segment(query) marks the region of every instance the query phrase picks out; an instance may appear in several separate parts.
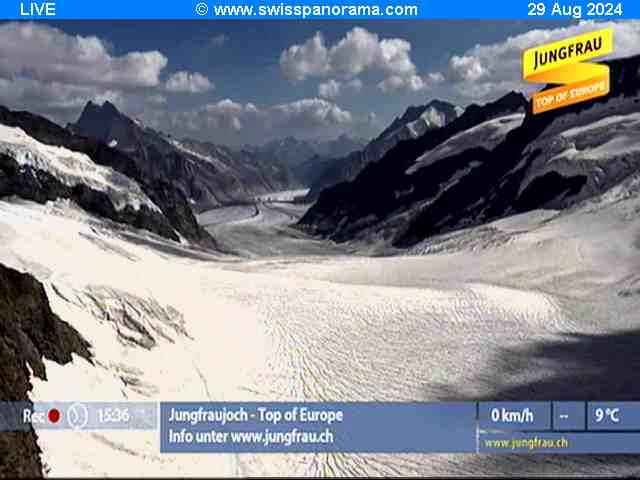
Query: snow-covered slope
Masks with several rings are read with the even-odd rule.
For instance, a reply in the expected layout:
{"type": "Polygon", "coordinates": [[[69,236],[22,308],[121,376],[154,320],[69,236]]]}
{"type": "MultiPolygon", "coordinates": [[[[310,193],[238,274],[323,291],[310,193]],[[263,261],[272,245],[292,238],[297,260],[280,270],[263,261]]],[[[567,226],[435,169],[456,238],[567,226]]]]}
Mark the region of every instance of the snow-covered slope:
{"type": "MultiPolygon", "coordinates": [[[[87,210],[104,218],[150,230],[167,238],[177,240],[181,237],[197,243],[215,248],[215,241],[199,227],[183,193],[165,178],[153,178],[145,174],[127,154],[99,140],[74,134],[70,129],[61,127],[45,118],[26,111],[12,111],[0,105],[0,124],[13,128],[18,128],[45,146],[37,146],[50,153],[46,146],[62,147],[70,151],[87,155],[97,166],[106,167],[107,171],[86,165],[86,159],[71,155],[71,160],[50,161],[46,159],[38,163],[57,166],[51,172],[38,169],[26,164],[21,166],[11,155],[0,154],[0,197],[16,196],[42,203],[46,201],[61,198],[71,199],[87,210]],[[69,169],[83,180],[97,182],[97,188],[105,187],[113,193],[113,186],[127,188],[130,194],[138,195],[135,183],[162,212],[140,201],[138,210],[128,204],[118,211],[108,193],[91,187],[84,183],[78,183],[71,187],[64,183],[64,179],[69,180],[69,169]],[[54,175],[56,171],[62,176],[62,181],[54,175]],[[100,180],[94,179],[96,170],[100,180]]],[[[107,137],[106,141],[112,142],[113,138],[107,137]]]]}
{"type": "MultiPolygon", "coordinates": [[[[574,344],[599,334],[602,343],[615,334],[635,323],[640,296],[633,293],[640,262],[635,241],[640,230],[638,193],[631,186],[615,194],[616,201],[604,200],[561,215],[535,212],[463,232],[437,254],[397,258],[317,257],[284,257],[255,262],[209,255],[136,232],[118,233],[64,201],[40,205],[27,202],[0,202],[0,263],[33,273],[45,286],[53,311],[73,326],[93,345],[94,366],[77,357],[64,368],[47,361],[48,381],[34,380],[33,400],[404,400],[430,400],[471,397],[530,398],[626,398],[639,393],[627,387],[637,365],[632,356],[619,363],[601,347],[578,349],[574,344]],[[555,345],[552,354],[537,353],[536,345],[555,345]],[[563,352],[571,357],[570,369],[563,352]]],[[[39,442],[51,475],[170,475],[196,476],[307,475],[372,475],[553,474],[573,472],[631,474],[638,470],[634,462],[572,457],[489,458],[451,455],[159,455],[157,433],[106,431],[91,433],[39,430],[39,442]]]]}
{"type": "Polygon", "coordinates": [[[166,140],[179,150],[184,153],[190,156],[190,157],[194,157],[212,165],[221,171],[228,172],[231,170],[229,166],[219,159],[218,155],[212,152],[208,155],[198,152],[190,148],[184,144],[180,141],[172,138],[167,138],[166,140]]]}
{"type": "Polygon", "coordinates": [[[455,135],[433,149],[428,151],[417,159],[414,165],[409,168],[406,173],[411,174],[423,167],[430,165],[437,161],[460,153],[472,146],[485,148],[491,150],[504,139],[507,133],[513,129],[520,126],[525,116],[524,113],[515,113],[490,120],[463,132],[455,135]]]}
{"type": "MultiPolygon", "coordinates": [[[[48,382],[34,380],[33,400],[208,400],[420,400],[439,397],[439,385],[465,383],[472,369],[459,369],[461,358],[447,346],[467,335],[466,357],[472,355],[478,364],[488,360],[493,343],[518,342],[518,338],[495,331],[496,338],[481,337],[487,317],[509,328],[546,336],[571,326],[553,300],[542,294],[480,285],[415,288],[352,286],[322,281],[291,279],[273,272],[268,275],[234,271],[240,264],[208,258],[204,261],[147,247],[140,237],[133,241],[115,235],[63,203],[45,206],[0,202],[1,262],[22,270],[30,270],[45,284],[54,312],[71,324],[93,345],[95,367],[78,358],[63,368],[47,362],[48,382]]],[[[394,472],[403,462],[377,460],[375,468],[355,455],[334,466],[336,456],[232,455],[159,455],[156,433],[104,432],[93,434],[40,430],[38,434],[51,475],[121,475],[135,470],[139,475],[320,475],[333,465],[336,473],[394,472]]],[[[421,471],[451,469],[450,463],[427,463],[421,471]]]]}
{"type": "Polygon", "coordinates": [[[588,180],[576,199],[585,198],[612,186],[626,176],[640,168],[640,115],[637,104],[640,99],[640,95],[615,98],[606,103],[598,103],[577,115],[568,115],[554,120],[535,141],[528,145],[523,154],[524,156],[536,153],[534,161],[520,189],[524,191],[534,179],[551,172],[555,172],[565,177],[582,175],[588,180]]]}
{"type": "MultiPolygon", "coordinates": [[[[417,120],[407,123],[406,127],[412,138],[416,138],[424,134],[428,130],[434,128],[440,128],[447,124],[451,120],[451,116],[446,112],[440,111],[434,106],[429,106],[420,116],[417,120]]],[[[454,107],[454,111],[458,112],[454,107]]]]}
{"type": "Polygon", "coordinates": [[[78,184],[83,184],[93,189],[107,194],[116,208],[121,209],[128,205],[137,210],[143,205],[160,213],[159,208],[147,197],[135,181],[110,168],[96,164],[85,154],[69,150],[63,147],[48,145],[44,144],[29,136],[21,129],[0,124],[0,152],[9,155],[20,165],[26,165],[49,173],[66,185],[72,187],[78,184]]]}

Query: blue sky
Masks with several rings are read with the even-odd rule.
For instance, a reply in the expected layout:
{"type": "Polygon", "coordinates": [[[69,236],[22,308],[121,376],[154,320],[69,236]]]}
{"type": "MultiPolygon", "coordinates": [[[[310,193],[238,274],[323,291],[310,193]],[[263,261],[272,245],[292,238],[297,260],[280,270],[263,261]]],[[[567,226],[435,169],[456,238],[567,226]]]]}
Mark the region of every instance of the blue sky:
{"type": "MultiPolygon", "coordinates": [[[[154,127],[174,133],[227,144],[258,143],[289,135],[305,138],[330,138],[342,134],[371,137],[410,105],[425,103],[437,97],[460,105],[488,101],[512,89],[526,88],[519,79],[521,50],[534,43],[593,28],[590,24],[548,22],[424,21],[346,22],[258,21],[101,22],[93,21],[0,25],[0,102],[14,108],[30,109],[63,123],[76,119],[85,101],[110,99],[125,112],[154,127]]],[[[616,24],[621,31],[624,54],[631,53],[638,43],[638,23],[616,24]]]]}

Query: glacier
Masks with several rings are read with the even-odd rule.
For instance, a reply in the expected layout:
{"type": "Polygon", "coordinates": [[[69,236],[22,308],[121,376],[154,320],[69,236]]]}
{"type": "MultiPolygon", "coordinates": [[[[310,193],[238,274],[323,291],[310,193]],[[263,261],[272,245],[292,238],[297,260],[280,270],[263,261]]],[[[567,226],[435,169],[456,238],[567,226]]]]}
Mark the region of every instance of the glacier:
{"type": "MultiPolygon", "coordinates": [[[[31,273],[44,283],[53,311],[79,331],[93,346],[95,366],[78,357],[65,367],[46,361],[48,381],[33,378],[32,401],[218,400],[225,401],[429,400],[487,398],[497,395],[534,399],[542,396],[590,398],[607,383],[581,382],[581,375],[590,380],[593,371],[578,364],[579,356],[557,364],[549,358],[528,355],[531,344],[556,345],[570,351],[577,337],[615,335],[632,325],[640,302],[637,292],[639,260],[635,243],[640,230],[640,201],[632,181],[624,193],[619,191],[566,212],[536,211],[426,240],[400,257],[365,257],[342,252],[300,249],[289,255],[277,254],[280,244],[267,257],[256,249],[256,229],[263,231],[262,245],[273,228],[284,228],[304,209],[276,203],[260,206],[260,217],[238,207],[202,214],[200,220],[214,229],[226,228],[249,255],[210,253],[166,240],[142,230],[117,230],[65,200],[41,205],[16,199],[0,201],[0,263],[31,273]],[[576,383],[553,381],[564,370],[576,383]],[[552,386],[545,391],[535,391],[536,384],[552,386]],[[616,230],[616,241],[611,243],[610,232],[616,230]]],[[[639,471],[638,460],[600,457],[490,456],[329,454],[263,455],[160,455],[157,432],[90,432],[38,430],[48,476],[126,475],[136,470],[140,476],[385,475],[450,475],[475,474],[633,473],[639,471]]],[[[304,245],[308,238],[288,239],[304,245]]]]}

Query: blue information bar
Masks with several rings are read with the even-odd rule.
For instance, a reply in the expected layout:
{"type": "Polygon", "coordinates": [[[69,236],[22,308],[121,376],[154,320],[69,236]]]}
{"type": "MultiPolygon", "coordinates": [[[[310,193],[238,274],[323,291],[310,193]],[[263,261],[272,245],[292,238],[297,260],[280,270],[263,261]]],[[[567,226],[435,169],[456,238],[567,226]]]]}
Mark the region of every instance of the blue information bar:
{"type": "Polygon", "coordinates": [[[105,430],[147,430],[159,436],[161,453],[427,453],[630,454],[640,454],[640,402],[576,402],[250,402],[0,402],[0,432],[49,429],[86,431],[105,430]]]}
{"type": "Polygon", "coordinates": [[[481,402],[479,406],[479,428],[485,430],[501,430],[532,431],[551,430],[551,406],[550,402],[481,402]]]}
{"type": "Polygon", "coordinates": [[[398,402],[384,403],[362,402],[298,403],[280,402],[258,403],[161,403],[160,419],[161,453],[210,453],[215,452],[252,453],[301,452],[418,453],[471,453],[476,451],[476,404],[472,402],[416,403],[398,402]]]}
{"type": "Polygon", "coordinates": [[[158,425],[158,402],[153,402],[0,402],[0,432],[13,431],[26,431],[32,427],[36,429],[72,430],[156,430],[158,425]]]}
{"type": "Polygon", "coordinates": [[[219,20],[234,19],[259,20],[366,19],[388,20],[409,19],[500,19],[521,20],[525,19],[582,20],[606,19],[613,20],[640,18],[640,2],[633,0],[602,2],[590,0],[573,0],[569,2],[557,2],[553,0],[520,0],[479,2],[474,0],[458,0],[454,2],[422,0],[194,0],[159,1],[155,0],[117,0],[88,2],[84,0],[1,0],[0,5],[0,19],[47,20],[76,19],[184,19],[219,20]]]}
{"type": "Polygon", "coordinates": [[[561,402],[553,402],[552,406],[553,416],[553,430],[560,431],[581,431],[586,430],[586,406],[585,402],[579,402],[563,401],[561,402]]]}
{"type": "Polygon", "coordinates": [[[631,430],[640,431],[640,402],[588,402],[588,420],[587,424],[589,430],[611,430],[626,431],[631,430]]]}
{"type": "Polygon", "coordinates": [[[517,453],[540,454],[640,454],[640,433],[616,433],[604,432],[562,433],[558,432],[526,433],[520,432],[502,433],[489,433],[480,435],[478,453],[497,453],[510,454],[517,453]]]}

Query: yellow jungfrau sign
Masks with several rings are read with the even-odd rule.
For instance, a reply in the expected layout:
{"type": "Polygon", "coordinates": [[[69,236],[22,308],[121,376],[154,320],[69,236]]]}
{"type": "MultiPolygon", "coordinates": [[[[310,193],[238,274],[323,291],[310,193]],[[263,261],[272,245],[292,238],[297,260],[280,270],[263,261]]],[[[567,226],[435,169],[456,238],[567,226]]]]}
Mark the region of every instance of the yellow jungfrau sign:
{"type": "Polygon", "coordinates": [[[536,93],[533,98],[533,113],[540,113],[609,94],[610,82],[609,66],[584,62],[613,52],[613,28],[607,28],[558,41],[526,50],[523,54],[523,78],[528,81],[536,83],[562,84],[563,86],[536,93]]]}

